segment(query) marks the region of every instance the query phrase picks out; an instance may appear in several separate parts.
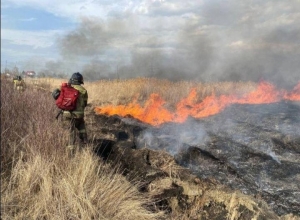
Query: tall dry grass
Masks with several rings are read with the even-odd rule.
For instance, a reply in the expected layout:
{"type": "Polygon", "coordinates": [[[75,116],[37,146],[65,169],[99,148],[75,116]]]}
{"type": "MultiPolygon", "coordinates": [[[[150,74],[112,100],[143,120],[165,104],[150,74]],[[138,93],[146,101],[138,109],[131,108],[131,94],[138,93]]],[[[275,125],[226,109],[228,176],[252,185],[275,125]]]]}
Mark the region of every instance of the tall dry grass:
{"type": "Polygon", "coordinates": [[[130,183],[113,168],[102,162],[92,151],[90,146],[81,152],[78,152],[70,159],[65,151],[67,133],[55,119],[57,111],[50,93],[45,90],[37,90],[30,86],[23,93],[15,92],[11,81],[2,80],[1,85],[1,219],[159,219],[163,214],[150,212],[146,207],[152,203],[150,199],[139,193],[138,188],[138,183],[130,183]]]}
{"type": "Polygon", "coordinates": [[[22,152],[27,156],[32,151],[40,153],[43,157],[47,158],[50,154],[59,158],[62,153],[65,140],[64,138],[66,133],[55,119],[55,117],[58,111],[51,97],[49,92],[33,90],[29,88],[23,92],[17,92],[13,90],[11,81],[2,80],[1,83],[1,168],[6,168],[6,166],[11,165],[11,162],[16,155],[22,152]]]}
{"type": "MultiPolygon", "coordinates": [[[[213,94],[218,95],[233,94],[242,95],[256,89],[257,83],[251,82],[225,82],[205,83],[193,81],[180,81],[174,82],[166,79],[146,78],[136,78],[132,79],[127,79],[121,80],[117,79],[111,80],[103,80],[92,82],[85,82],[84,87],[88,90],[89,98],[89,102],[93,103],[94,106],[99,106],[109,104],[116,105],[123,104],[127,104],[135,100],[136,100],[142,104],[149,98],[152,93],[157,93],[166,101],[169,106],[175,106],[182,99],[187,97],[192,89],[195,88],[197,92],[197,98],[199,102],[206,97],[213,94]]],[[[68,79],[58,79],[42,78],[38,80],[38,84],[42,87],[46,88],[51,91],[61,85],[62,81],[67,83],[68,79]]],[[[28,83],[32,83],[29,79],[28,83]]]]}
{"type": "Polygon", "coordinates": [[[150,200],[140,195],[136,185],[129,183],[123,176],[116,174],[115,170],[106,165],[87,149],[82,152],[76,154],[73,158],[68,160],[63,167],[56,160],[52,159],[45,160],[38,154],[25,161],[20,157],[16,163],[9,180],[5,185],[5,191],[2,196],[1,200],[2,204],[1,210],[2,214],[2,219],[157,219],[159,214],[152,213],[143,207],[143,204],[150,203],[150,200]]]}
{"type": "Polygon", "coordinates": [[[142,104],[154,93],[158,94],[166,101],[168,106],[176,106],[177,103],[188,96],[192,89],[196,89],[198,102],[206,97],[213,94],[217,95],[226,94],[244,94],[255,89],[257,84],[253,82],[229,82],[207,83],[192,81],[179,81],[175,82],[164,79],[146,78],[134,78],[136,79],[118,80],[105,80],[94,82],[89,82],[84,86],[88,89],[91,100],[95,105],[99,105],[112,104],[112,105],[127,104],[131,102],[135,99],[142,104]]]}

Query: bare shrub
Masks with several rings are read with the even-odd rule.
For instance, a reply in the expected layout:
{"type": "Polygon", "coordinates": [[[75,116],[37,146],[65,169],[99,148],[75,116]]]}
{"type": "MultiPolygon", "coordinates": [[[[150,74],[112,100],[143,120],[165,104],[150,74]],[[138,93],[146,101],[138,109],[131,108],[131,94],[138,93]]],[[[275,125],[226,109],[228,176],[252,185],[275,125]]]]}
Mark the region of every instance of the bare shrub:
{"type": "Polygon", "coordinates": [[[28,89],[23,92],[17,92],[13,90],[12,83],[9,81],[3,81],[1,84],[1,168],[3,168],[9,164],[13,156],[22,151],[29,151],[38,152],[47,157],[48,157],[54,153],[60,155],[63,148],[63,143],[65,142],[64,135],[66,131],[64,131],[55,119],[57,111],[50,93],[43,91],[37,91],[28,89]],[[30,149],[25,146],[31,145],[30,149]]]}

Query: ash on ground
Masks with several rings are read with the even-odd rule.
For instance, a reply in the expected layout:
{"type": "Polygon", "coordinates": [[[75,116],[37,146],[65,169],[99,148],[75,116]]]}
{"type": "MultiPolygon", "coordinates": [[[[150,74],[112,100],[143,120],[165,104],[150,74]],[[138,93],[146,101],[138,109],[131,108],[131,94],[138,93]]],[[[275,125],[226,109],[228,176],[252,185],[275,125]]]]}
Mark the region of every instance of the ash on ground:
{"type": "Polygon", "coordinates": [[[280,103],[256,105],[233,105],[227,108],[220,114],[202,119],[197,119],[190,118],[183,124],[168,123],[158,128],[152,127],[144,127],[134,138],[138,148],[162,149],[174,156],[179,164],[190,169],[201,178],[214,178],[223,184],[235,189],[241,190],[243,193],[256,196],[266,201],[279,216],[289,213],[300,215],[300,103],[294,102],[280,102],[280,103]]]}

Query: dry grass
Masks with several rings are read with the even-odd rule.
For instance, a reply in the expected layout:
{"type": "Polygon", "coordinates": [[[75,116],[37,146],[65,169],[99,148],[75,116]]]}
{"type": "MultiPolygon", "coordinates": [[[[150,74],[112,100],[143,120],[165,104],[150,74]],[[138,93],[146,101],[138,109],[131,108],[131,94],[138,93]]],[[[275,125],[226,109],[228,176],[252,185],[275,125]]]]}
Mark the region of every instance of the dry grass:
{"type": "Polygon", "coordinates": [[[59,163],[54,159],[44,159],[38,154],[24,161],[22,157],[19,158],[15,165],[9,180],[4,182],[3,186],[4,190],[1,200],[1,205],[2,219],[157,219],[159,214],[152,213],[144,208],[142,204],[146,204],[151,201],[140,195],[136,186],[125,180],[125,177],[119,175],[112,169],[96,158],[93,153],[87,149],[82,152],[76,154],[74,158],[68,160],[64,163],[59,163]]]}
{"type": "MultiPolygon", "coordinates": [[[[163,99],[167,101],[169,106],[175,106],[179,101],[188,96],[191,90],[195,88],[197,92],[197,98],[199,101],[208,96],[213,94],[217,95],[224,94],[244,94],[255,89],[257,84],[253,82],[226,82],[206,83],[186,81],[171,82],[173,81],[151,78],[134,78],[136,79],[118,80],[119,79],[111,80],[103,80],[92,82],[85,82],[84,87],[88,90],[89,98],[89,102],[93,103],[93,105],[98,106],[109,104],[116,105],[123,104],[127,104],[131,102],[135,99],[142,104],[149,98],[152,93],[158,93],[163,99]]],[[[67,83],[68,79],[56,79],[42,78],[38,80],[38,85],[51,85],[46,87],[50,91],[61,85],[62,81],[67,83]]],[[[32,83],[29,78],[28,83],[32,83]]]]}
{"type": "Polygon", "coordinates": [[[88,89],[91,100],[95,105],[112,104],[114,105],[131,103],[133,99],[137,99],[142,104],[149,98],[151,94],[156,93],[160,95],[163,99],[167,101],[170,106],[175,106],[179,101],[188,96],[191,90],[195,88],[198,95],[198,100],[201,100],[209,95],[216,94],[216,95],[233,93],[238,94],[243,94],[256,88],[256,83],[248,82],[234,82],[212,83],[205,84],[200,82],[181,81],[177,82],[173,82],[166,80],[160,80],[152,78],[137,78],[139,79],[119,80],[112,80],[110,81],[106,80],[90,83],[86,83],[85,87],[88,89]]]}
{"type": "Polygon", "coordinates": [[[13,91],[12,81],[2,80],[1,85],[1,219],[159,219],[163,214],[150,212],[147,208],[152,203],[150,199],[139,193],[138,188],[138,183],[130,183],[113,168],[109,167],[95,156],[88,148],[77,154],[70,159],[65,151],[67,131],[63,130],[59,122],[55,120],[57,109],[50,94],[47,90],[34,90],[27,81],[29,88],[21,93],[13,91]]]}

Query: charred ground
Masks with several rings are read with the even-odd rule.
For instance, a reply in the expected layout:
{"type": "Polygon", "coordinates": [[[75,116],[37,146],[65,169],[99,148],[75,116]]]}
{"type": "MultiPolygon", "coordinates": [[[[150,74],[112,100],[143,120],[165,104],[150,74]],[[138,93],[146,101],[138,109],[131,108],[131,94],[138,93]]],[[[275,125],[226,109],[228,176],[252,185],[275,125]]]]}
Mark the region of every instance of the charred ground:
{"type": "Polygon", "coordinates": [[[259,105],[233,105],[227,108],[220,114],[200,120],[190,118],[183,124],[168,123],[158,127],[149,126],[130,117],[122,118],[115,116],[108,117],[103,115],[97,115],[90,109],[87,121],[95,146],[95,152],[105,159],[114,163],[120,163],[123,174],[127,176],[129,180],[137,180],[143,183],[141,191],[151,194],[157,201],[153,206],[153,210],[158,209],[172,213],[177,212],[192,219],[223,219],[229,216],[241,219],[259,218],[264,219],[277,219],[289,213],[299,216],[299,184],[299,177],[300,165],[299,158],[300,148],[299,127],[300,110],[299,103],[287,102],[259,105]]]}

